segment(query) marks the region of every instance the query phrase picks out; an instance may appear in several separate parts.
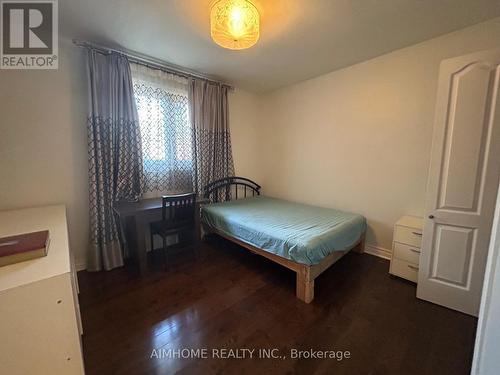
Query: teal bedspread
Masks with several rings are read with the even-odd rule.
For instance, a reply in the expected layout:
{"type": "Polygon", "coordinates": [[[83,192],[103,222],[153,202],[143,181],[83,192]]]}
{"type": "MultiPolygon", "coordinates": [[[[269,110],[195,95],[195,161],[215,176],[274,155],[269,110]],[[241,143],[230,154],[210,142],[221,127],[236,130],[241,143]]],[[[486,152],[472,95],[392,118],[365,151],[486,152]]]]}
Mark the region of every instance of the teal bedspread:
{"type": "Polygon", "coordinates": [[[310,265],[317,264],[332,252],[345,250],[353,246],[360,238],[366,228],[366,221],[363,216],[333,209],[323,208],[267,197],[259,196],[249,198],[207,205],[201,208],[202,223],[232,237],[269,252],[299,263],[310,265]]]}

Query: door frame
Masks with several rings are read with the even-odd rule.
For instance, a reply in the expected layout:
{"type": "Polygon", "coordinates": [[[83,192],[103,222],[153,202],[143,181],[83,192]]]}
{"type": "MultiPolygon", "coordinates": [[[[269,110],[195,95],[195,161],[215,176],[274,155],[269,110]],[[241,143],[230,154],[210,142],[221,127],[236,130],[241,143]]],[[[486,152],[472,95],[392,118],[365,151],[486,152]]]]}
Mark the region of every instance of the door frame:
{"type": "Polygon", "coordinates": [[[490,240],[488,251],[488,255],[483,285],[476,336],[471,374],[493,374],[498,368],[493,369],[488,367],[484,362],[483,354],[485,346],[494,345],[500,345],[500,337],[496,340],[497,343],[486,342],[486,332],[491,321],[498,317],[491,312],[493,303],[500,305],[500,296],[498,291],[493,295],[493,288],[496,283],[500,283],[500,183],[497,194],[497,199],[490,240]],[[498,280],[494,280],[496,276],[498,280]]]}

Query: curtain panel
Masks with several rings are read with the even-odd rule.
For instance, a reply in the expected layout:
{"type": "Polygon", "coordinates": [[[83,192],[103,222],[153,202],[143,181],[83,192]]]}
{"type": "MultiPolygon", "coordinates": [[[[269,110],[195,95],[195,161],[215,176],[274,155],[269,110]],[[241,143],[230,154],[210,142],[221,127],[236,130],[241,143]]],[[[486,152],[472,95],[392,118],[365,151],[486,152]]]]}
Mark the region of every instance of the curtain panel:
{"type": "Polygon", "coordinates": [[[89,49],[87,59],[89,90],[88,143],[90,210],[90,248],[87,267],[90,271],[107,270],[124,265],[123,254],[120,246],[118,229],[113,211],[113,204],[120,200],[138,200],[142,195],[144,185],[141,140],[138,116],[134,99],[130,67],[127,58],[116,54],[104,55],[89,49]]]}
{"type": "MultiPolygon", "coordinates": [[[[212,181],[229,176],[234,176],[234,170],[229,125],[228,102],[228,87],[215,83],[197,79],[191,79],[189,88],[190,117],[193,129],[194,171],[194,179],[193,184],[196,192],[201,195],[205,186],[212,181]]],[[[221,201],[225,198],[221,196],[221,201]]]]}

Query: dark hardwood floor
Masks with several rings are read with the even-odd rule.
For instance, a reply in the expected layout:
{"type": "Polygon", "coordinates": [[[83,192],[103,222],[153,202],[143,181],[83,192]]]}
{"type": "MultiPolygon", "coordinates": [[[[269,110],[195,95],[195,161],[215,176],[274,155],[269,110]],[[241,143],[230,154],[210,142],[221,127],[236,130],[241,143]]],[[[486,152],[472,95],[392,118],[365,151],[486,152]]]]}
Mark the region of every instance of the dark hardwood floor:
{"type": "Polygon", "coordinates": [[[197,258],[187,249],[170,257],[171,269],[164,271],[160,256],[156,265],[152,258],[150,275],[140,278],[132,265],[109,272],[93,273],[79,272],[80,300],[84,330],[83,342],[86,374],[172,374],[177,372],[185,374],[344,374],[469,374],[477,319],[416,299],[414,284],[388,276],[388,262],[366,254],[349,253],[316,280],[316,298],[309,306],[295,298],[295,279],[293,273],[218,237],[212,237],[202,244],[197,258]],[[256,350],[252,359],[212,359],[212,350],[223,348],[243,349],[278,348],[281,359],[258,359],[256,350]],[[350,351],[350,359],[292,359],[290,349],[350,351]],[[168,349],[208,349],[208,359],[182,359],[156,358],[156,354],[168,356],[168,349]],[[152,349],[166,349],[163,353],[152,349]]]}

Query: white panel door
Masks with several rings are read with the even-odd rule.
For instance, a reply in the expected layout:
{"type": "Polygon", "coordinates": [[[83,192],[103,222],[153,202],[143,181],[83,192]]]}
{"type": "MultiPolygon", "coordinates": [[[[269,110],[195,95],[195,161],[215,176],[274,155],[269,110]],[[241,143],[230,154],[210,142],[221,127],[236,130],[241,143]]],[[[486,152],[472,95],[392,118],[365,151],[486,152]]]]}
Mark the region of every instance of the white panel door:
{"type": "Polygon", "coordinates": [[[426,216],[423,235],[417,297],[469,314],[477,316],[478,312],[500,172],[500,100],[498,91],[500,79],[500,50],[483,52],[442,61],[440,70],[432,153],[426,203],[426,216]]]}

